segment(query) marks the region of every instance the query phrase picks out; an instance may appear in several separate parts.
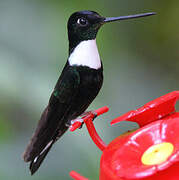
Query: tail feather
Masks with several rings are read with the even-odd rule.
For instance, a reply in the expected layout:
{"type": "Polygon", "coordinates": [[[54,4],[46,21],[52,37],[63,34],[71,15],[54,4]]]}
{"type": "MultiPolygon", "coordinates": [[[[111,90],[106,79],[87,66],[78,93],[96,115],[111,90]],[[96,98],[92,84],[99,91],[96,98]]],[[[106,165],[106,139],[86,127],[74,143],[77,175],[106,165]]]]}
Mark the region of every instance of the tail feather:
{"type": "Polygon", "coordinates": [[[39,121],[36,129],[31,139],[28,144],[24,153],[23,154],[23,158],[25,162],[29,162],[31,161],[40,154],[40,153],[46,146],[51,139],[52,133],[54,131],[49,131],[48,127],[51,126],[49,127],[53,126],[49,123],[48,122],[48,108],[49,110],[48,105],[43,112],[39,121]]]}
{"type": "Polygon", "coordinates": [[[37,171],[41,164],[44,160],[46,156],[50,150],[55,141],[50,141],[41,153],[35,158],[31,161],[29,169],[30,169],[31,173],[31,175],[32,175],[37,171]]]}
{"type": "Polygon", "coordinates": [[[68,127],[67,127],[64,125],[62,125],[58,131],[57,130],[58,134],[56,134],[53,138],[38,155],[34,158],[33,159],[30,163],[30,167],[29,168],[31,172],[31,176],[32,175],[37,171],[44,160],[46,156],[55,142],[67,131],[68,127]]]}

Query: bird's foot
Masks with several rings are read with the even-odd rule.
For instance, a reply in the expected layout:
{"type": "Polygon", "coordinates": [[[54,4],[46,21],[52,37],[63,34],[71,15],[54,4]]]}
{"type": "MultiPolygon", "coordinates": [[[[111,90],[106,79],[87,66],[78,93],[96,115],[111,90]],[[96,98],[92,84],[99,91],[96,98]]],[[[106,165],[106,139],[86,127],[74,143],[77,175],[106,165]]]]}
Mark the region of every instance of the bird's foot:
{"type": "Polygon", "coordinates": [[[79,118],[77,118],[73,120],[70,121],[70,129],[77,129],[76,128],[76,127],[80,129],[83,127],[84,121],[88,119],[89,118],[91,118],[93,120],[97,117],[97,113],[94,111],[87,111],[89,112],[85,112],[80,115],[79,118]],[[75,125],[75,128],[74,127],[75,125]]]}
{"type": "Polygon", "coordinates": [[[84,119],[89,116],[94,120],[97,116],[97,113],[94,111],[89,111],[82,113],[79,117],[83,119],[84,119]]]}
{"type": "Polygon", "coordinates": [[[83,121],[80,127],[78,128],[81,129],[84,123],[84,119],[88,118],[89,116],[92,120],[93,122],[94,120],[97,116],[97,113],[94,111],[88,111],[86,112],[85,112],[79,116],[82,120],[83,118],[83,121]]]}
{"type": "Polygon", "coordinates": [[[77,118],[73,120],[72,120],[68,123],[65,125],[68,126],[72,131],[72,129],[76,130],[77,128],[81,129],[84,123],[84,120],[83,119],[79,117],[80,118],[77,118]]]}
{"type": "Polygon", "coordinates": [[[72,125],[79,122],[80,123],[84,123],[84,120],[81,118],[75,118],[77,119],[71,120],[70,125],[72,125]]]}
{"type": "Polygon", "coordinates": [[[78,124],[80,124],[84,122],[85,121],[81,118],[78,118],[71,120],[66,123],[65,125],[68,127],[70,127],[77,123],[78,124]]]}

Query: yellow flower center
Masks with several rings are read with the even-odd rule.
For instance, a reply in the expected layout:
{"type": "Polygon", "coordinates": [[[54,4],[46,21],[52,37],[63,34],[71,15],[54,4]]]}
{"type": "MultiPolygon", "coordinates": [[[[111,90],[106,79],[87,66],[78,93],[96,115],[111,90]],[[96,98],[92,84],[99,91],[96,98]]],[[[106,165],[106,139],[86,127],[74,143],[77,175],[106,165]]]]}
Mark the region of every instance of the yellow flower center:
{"type": "Polygon", "coordinates": [[[174,148],[173,144],[172,144],[168,142],[164,142],[164,143],[157,144],[150,147],[143,153],[141,160],[144,165],[157,165],[162,163],[166,161],[168,158],[173,152],[174,148]]]}

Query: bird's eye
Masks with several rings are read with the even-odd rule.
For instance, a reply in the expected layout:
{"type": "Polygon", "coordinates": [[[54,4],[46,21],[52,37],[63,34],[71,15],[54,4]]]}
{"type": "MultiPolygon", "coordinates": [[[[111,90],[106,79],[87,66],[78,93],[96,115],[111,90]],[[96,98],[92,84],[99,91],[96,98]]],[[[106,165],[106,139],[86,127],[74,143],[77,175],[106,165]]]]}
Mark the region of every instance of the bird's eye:
{"type": "Polygon", "coordinates": [[[77,21],[78,24],[83,26],[87,25],[87,20],[84,18],[79,18],[77,21]]]}

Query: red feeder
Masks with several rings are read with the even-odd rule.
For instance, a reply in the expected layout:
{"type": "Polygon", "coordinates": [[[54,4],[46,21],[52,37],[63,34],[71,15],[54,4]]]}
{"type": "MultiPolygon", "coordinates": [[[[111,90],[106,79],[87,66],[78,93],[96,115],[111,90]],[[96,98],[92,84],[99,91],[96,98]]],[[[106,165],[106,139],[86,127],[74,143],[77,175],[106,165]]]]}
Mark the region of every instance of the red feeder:
{"type": "MultiPolygon", "coordinates": [[[[111,124],[117,123],[123,120],[133,121],[138,123],[141,128],[134,132],[130,133],[120,136],[112,141],[107,147],[105,145],[99,137],[98,135],[96,139],[92,138],[100,149],[103,150],[100,165],[100,180],[133,180],[137,179],[148,180],[175,180],[179,179],[179,121],[179,112],[175,112],[175,106],[176,102],[179,98],[179,91],[175,91],[150,102],[146,104],[142,107],[134,111],[131,111],[118,118],[114,119],[111,124]]],[[[96,134],[91,118],[88,118],[85,122],[89,131],[91,136],[93,136],[93,130],[96,134]],[[91,123],[86,123],[88,121],[91,123]]],[[[76,180],[82,180],[84,179],[76,178],[76,180]]]]}

